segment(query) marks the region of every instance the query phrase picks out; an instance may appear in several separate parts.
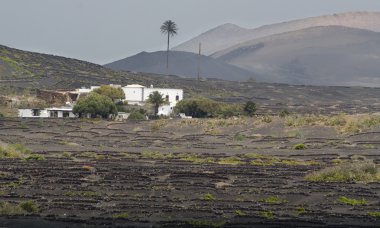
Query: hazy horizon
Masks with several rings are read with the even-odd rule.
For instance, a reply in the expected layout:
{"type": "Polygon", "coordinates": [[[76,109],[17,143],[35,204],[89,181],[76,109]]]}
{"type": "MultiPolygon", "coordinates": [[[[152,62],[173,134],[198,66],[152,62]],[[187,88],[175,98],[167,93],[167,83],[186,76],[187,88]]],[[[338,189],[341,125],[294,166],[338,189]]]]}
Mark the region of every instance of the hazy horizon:
{"type": "Polygon", "coordinates": [[[232,23],[247,28],[254,28],[269,24],[329,14],[357,11],[380,11],[380,2],[375,2],[371,0],[288,0],[280,3],[276,0],[238,0],[234,1],[226,0],[194,0],[190,1],[166,0],[159,1],[139,0],[67,0],[63,1],[55,0],[36,0],[32,1],[12,0],[1,0],[0,17],[0,24],[2,28],[2,33],[0,37],[0,44],[19,49],[57,55],[84,60],[100,64],[104,64],[136,54],[143,51],[156,51],[165,49],[166,38],[160,34],[159,28],[163,21],[170,19],[175,21],[179,28],[179,34],[172,39],[171,47],[177,45],[221,24],[232,23]]]}

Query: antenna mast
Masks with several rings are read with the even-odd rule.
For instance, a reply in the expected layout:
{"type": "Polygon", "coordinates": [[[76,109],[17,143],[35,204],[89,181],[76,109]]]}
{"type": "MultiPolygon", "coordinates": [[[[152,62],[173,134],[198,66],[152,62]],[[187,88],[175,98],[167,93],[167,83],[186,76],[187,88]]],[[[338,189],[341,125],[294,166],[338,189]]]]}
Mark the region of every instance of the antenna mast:
{"type": "Polygon", "coordinates": [[[199,44],[199,50],[198,65],[198,71],[197,80],[200,81],[200,71],[201,57],[201,41],[199,44]]]}

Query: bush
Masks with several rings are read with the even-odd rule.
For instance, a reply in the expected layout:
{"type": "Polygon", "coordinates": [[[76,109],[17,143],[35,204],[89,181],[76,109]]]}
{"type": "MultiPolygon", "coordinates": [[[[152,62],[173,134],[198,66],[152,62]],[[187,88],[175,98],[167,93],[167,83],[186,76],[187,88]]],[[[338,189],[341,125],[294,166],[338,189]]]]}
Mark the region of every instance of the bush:
{"type": "Polygon", "coordinates": [[[4,114],[0,113],[0,119],[4,118],[4,114]]]}
{"type": "Polygon", "coordinates": [[[339,198],[339,202],[345,204],[353,206],[367,205],[368,204],[367,200],[363,198],[360,200],[353,199],[343,196],[339,198]]]}
{"type": "Polygon", "coordinates": [[[333,167],[329,167],[311,174],[306,177],[306,180],[314,182],[365,182],[363,183],[372,182],[380,182],[380,175],[376,166],[373,161],[367,160],[356,160],[349,163],[343,163],[333,167]]]}
{"type": "Polygon", "coordinates": [[[284,109],[286,110],[282,110],[279,114],[280,117],[283,118],[284,118],[290,114],[288,110],[284,109]]]}
{"type": "Polygon", "coordinates": [[[129,115],[128,120],[133,120],[137,121],[146,120],[146,116],[140,112],[138,111],[134,111],[129,115]]]}
{"type": "Polygon", "coordinates": [[[305,150],[309,148],[304,144],[298,144],[293,147],[295,150],[305,150]]]}
{"type": "Polygon", "coordinates": [[[243,109],[245,113],[249,116],[253,116],[256,112],[257,108],[256,109],[256,105],[255,103],[251,101],[247,101],[245,104],[243,109]]]}
{"type": "Polygon", "coordinates": [[[99,88],[94,90],[93,92],[97,93],[101,95],[106,96],[113,100],[113,101],[119,99],[125,99],[125,95],[123,90],[121,89],[123,88],[117,88],[107,85],[103,85],[99,88]]]}
{"type": "Polygon", "coordinates": [[[24,202],[21,202],[19,206],[25,211],[29,213],[35,213],[39,211],[38,207],[36,203],[32,201],[28,201],[24,202]]]}
{"type": "Polygon", "coordinates": [[[88,114],[90,114],[92,118],[99,116],[103,118],[107,118],[111,115],[115,115],[117,114],[117,110],[116,106],[112,100],[112,99],[106,96],[98,94],[98,93],[93,92],[84,98],[79,100],[75,106],[74,105],[73,111],[75,114],[79,114],[80,118],[88,114]]]}

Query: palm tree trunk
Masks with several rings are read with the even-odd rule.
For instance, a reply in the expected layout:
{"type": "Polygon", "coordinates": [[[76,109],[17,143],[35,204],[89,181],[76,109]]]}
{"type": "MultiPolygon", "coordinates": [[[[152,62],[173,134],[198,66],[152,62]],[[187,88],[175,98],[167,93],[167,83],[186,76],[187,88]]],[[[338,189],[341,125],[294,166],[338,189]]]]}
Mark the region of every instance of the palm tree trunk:
{"type": "MultiPolygon", "coordinates": [[[[168,71],[169,65],[169,50],[170,38],[170,34],[168,31],[167,49],[167,66],[166,67],[168,71]]],[[[168,73],[169,75],[169,72],[168,73]]]]}

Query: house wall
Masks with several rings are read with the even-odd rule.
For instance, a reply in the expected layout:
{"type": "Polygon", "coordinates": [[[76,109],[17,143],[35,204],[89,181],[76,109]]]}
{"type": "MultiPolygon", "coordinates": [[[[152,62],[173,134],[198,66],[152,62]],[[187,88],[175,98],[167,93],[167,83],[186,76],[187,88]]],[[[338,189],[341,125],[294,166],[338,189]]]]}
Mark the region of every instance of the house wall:
{"type": "Polygon", "coordinates": [[[131,104],[136,103],[140,103],[144,101],[143,98],[144,88],[134,87],[124,87],[122,88],[125,94],[125,100],[126,100],[131,104]]]}
{"type": "Polygon", "coordinates": [[[18,117],[29,118],[48,118],[49,116],[49,115],[48,111],[44,109],[45,110],[40,110],[40,115],[38,116],[34,116],[33,113],[33,109],[19,109],[18,112],[18,117]]]}
{"type": "Polygon", "coordinates": [[[164,106],[160,106],[158,111],[158,115],[160,115],[169,116],[173,111],[174,107],[172,107],[169,105],[162,105],[164,106]]]}
{"type": "Polygon", "coordinates": [[[169,99],[170,107],[175,107],[177,103],[183,99],[183,90],[181,89],[172,89],[154,88],[145,88],[144,91],[144,101],[148,99],[150,94],[156,91],[163,95],[164,99],[167,96],[169,96],[169,99]],[[177,95],[178,97],[178,102],[176,99],[177,95]]]}

